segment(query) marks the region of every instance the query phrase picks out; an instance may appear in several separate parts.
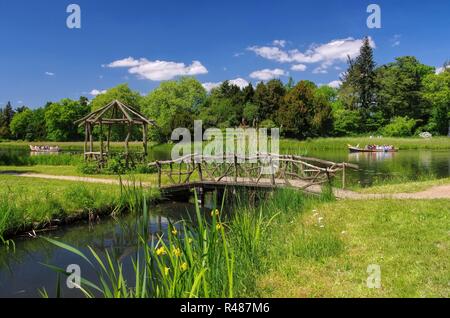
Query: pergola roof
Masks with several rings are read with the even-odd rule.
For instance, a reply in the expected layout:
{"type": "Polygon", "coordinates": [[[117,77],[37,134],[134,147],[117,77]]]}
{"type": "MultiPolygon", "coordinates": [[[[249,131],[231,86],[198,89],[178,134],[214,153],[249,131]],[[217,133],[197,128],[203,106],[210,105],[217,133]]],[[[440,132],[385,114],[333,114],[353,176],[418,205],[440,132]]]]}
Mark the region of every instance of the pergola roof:
{"type": "Polygon", "coordinates": [[[118,100],[114,100],[102,108],[92,112],[79,120],[75,121],[75,123],[80,125],[88,123],[93,125],[102,123],[103,124],[147,124],[156,125],[155,121],[146,118],[145,116],[135,109],[131,107],[124,104],[118,100]]]}

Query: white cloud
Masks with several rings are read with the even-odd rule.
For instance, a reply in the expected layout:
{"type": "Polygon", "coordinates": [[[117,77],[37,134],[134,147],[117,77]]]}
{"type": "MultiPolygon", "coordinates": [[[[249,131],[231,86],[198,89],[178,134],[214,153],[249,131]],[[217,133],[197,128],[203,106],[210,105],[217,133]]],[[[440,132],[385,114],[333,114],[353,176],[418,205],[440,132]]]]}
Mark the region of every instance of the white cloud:
{"type": "Polygon", "coordinates": [[[287,42],[286,40],[274,40],[272,43],[272,45],[281,47],[285,47],[285,46],[287,42]]]}
{"type": "Polygon", "coordinates": [[[205,89],[206,91],[210,92],[211,90],[220,86],[222,82],[205,82],[207,83],[202,83],[202,85],[205,89]]]}
{"type": "MultiPolygon", "coordinates": [[[[437,68],[436,69],[435,74],[442,74],[440,73],[444,72],[444,67],[439,67],[437,68]]],[[[450,69],[450,65],[446,67],[446,69],[450,69]]]]}
{"type": "Polygon", "coordinates": [[[56,73],[46,71],[45,74],[45,75],[50,76],[54,76],[55,74],[56,73]]]}
{"type": "Polygon", "coordinates": [[[287,75],[287,74],[284,70],[277,68],[275,69],[266,69],[255,71],[250,74],[250,77],[255,79],[262,80],[262,81],[269,80],[274,78],[278,78],[278,77],[287,75]]]}
{"type": "MultiPolygon", "coordinates": [[[[333,40],[327,43],[318,45],[314,44],[306,51],[302,52],[297,49],[285,51],[275,46],[253,46],[248,48],[248,50],[252,51],[256,54],[266,59],[273,60],[282,63],[322,63],[317,72],[323,72],[330,66],[337,62],[346,62],[348,55],[352,58],[356,57],[359,53],[360,48],[363,43],[363,39],[355,39],[351,37],[340,39],[333,40]]],[[[374,48],[376,47],[375,42],[369,37],[370,45],[374,48]]]]}
{"type": "Polygon", "coordinates": [[[303,64],[294,64],[296,65],[292,65],[291,68],[292,71],[305,71],[307,68],[307,66],[303,64]]]}
{"type": "Polygon", "coordinates": [[[400,40],[401,36],[400,34],[395,34],[392,38],[391,40],[390,38],[391,45],[392,47],[396,47],[400,45],[401,44],[400,40]]]}
{"type": "Polygon", "coordinates": [[[191,65],[185,65],[184,63],[180,63],[168,61],[154,60],[156,61],[150,61],[144,58],[137,60],[131,57],[129,57],[124,59],[115,61],[105,66],[111,68],[128,68],[128,73],[137,75],[139,78],[146,79],[153,81],[158,81],[169,80],[179,76],[190,76],[208,73],[208,70],[198,61],[193,61],[191,65]]]}
{"type": "Polygon", "coordinates": [[[239,57],[245,54],[242,52],[238,52],[232,55],[235,57],[239,57]]]}
{"type": "Polygon", "coordinates": [[[342,81],[338,80],[334,80],[327,84],[327,86],[334,88],[338,88],[342,85],[342,81]]]}
{"type": "Polygon", "coordinates": [[[93,90],[90,91],[92,92],[89,92],[90,95],[95,96],[106,93],[108,91],[106,90],[101,90],[101,91],[97,89],[93,89],[93,90]]]}
{"type": "Polygon", "coordinates": [[[249,85],[249,82],[242,78],[238,78],[230,80],[229,79],[229,83],[233,85],[235,85],[242,89],[243,88],[249,85]]]}
{"type": "MultiPolygon", "coordinates": [[[[242,78],[238,78],[227,81],[232,85],[235,85],[242,89],[250,84],[249,83],[249,82],[242,78]]],[[[202,86],[209,92],[214,88],[216,88],[220,86],[223,82],[207,82],[202,84],[202,86]]]]}

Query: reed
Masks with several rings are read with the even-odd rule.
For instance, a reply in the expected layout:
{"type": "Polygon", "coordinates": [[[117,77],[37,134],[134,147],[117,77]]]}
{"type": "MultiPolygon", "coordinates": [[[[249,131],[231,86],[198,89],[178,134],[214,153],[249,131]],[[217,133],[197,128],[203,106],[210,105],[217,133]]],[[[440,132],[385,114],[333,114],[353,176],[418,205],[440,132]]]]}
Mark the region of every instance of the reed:
{"type": "MultiPolygon", "coordinates": [[[[51,243],[75,254],[87,261],[97,273],[96,281],[82,281],[80,289],[86,297],[128,298],[143,297],[239,297],[258,296],[256,278],[266,267],[268,258],[267,250],[274,224],[283,224],[288,218],[314,203],[329,199],[325,197],[309,197],[296,191],[288,190],[281,190],[271,194],[260,194],[250,199],[251,193],[233,193],[234,202],[226,201],[226,194],[219,209],[214,207],[208,214],[202,213],[195,194],[195,218],[181,221],[176,224],[170,224],[167,233],[153,239],[148,226],[149,211],[144,195],[140,193],[140,186],[133,186],[127,190],[127,197],[132,196],[128,201],[136,203],[130,206],[136,218],[136,227],[138,235],[138,248],[132,259],[134,278],[127,280],[124,275],[123,263],[111,256],[107,250],[102,257],[90,247],[88,256],[76,248],[51,239],[46,239],[51,243]]],[[[63,269],[47,265],[61,275],[70,275],[63,269]]]]}

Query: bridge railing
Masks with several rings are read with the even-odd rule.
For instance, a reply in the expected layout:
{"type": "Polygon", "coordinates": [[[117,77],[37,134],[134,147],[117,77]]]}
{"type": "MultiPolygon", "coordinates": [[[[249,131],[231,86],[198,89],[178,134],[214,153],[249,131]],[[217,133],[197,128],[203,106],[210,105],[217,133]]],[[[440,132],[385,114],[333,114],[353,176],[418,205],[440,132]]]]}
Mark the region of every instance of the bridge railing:
{"type": "Polygon", "coordinates": [[[219,156],[208,156],[196,154],[187,155],[173,160],[158,161],[148,164],[157,168],[158,172],[158,186],[163,187],[163,177],[166,185],[181,185],[196,181],[214,183],[235,183],[251,185],[263,185],[276,186],[281,185],[294,186],[298,188],[306,188],[310,186],[330,182],[338,172],[342,172],[342,187],[345,188],[345,180],[346,168],[358,169],[357,165],[346,163],[339,163],[315,158],[292,155],[283,155],[268,153],[259,153],[252,156],[242,156],[234,154],[227,154],[219,156]]]}

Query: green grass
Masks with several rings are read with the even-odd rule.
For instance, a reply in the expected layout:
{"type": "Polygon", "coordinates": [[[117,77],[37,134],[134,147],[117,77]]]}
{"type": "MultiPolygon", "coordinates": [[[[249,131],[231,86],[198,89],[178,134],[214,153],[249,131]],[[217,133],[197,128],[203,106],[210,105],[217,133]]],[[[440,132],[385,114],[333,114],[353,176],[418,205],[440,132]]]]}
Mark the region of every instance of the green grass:
{"type": "Polygon", "coordinates": [[[257,284],[261,297],[448,297],[450,293],[448,285],[450,274],[448,270],[449,246],[448,230],[450,225],[448,214],[450,207],[450,200],[417,201],[397,200],[374,200],[372,201],[343,201],[324,203],[313,206],[299,208],[296,213],[288,213],[287,219],[292,218],[291,222],[284,221],[273,228],[269,237],[271,244],[267,253],[267,264],[265,270],[257,275],[257,284]],[[371,264],[381,265],[381,289],[370,289],[366,286],[367,268],[371,264]]]}
{"type": "MultiPolygon", "coordinates": [[[[391,144],[401,149],[450,149],[450,138],[446,137],[434,137],[430,139],[425,139],[417,137],[394,138],[394,137],[379,138],[359,137],[329,137],[325,138],[317,138],[305,140],[288,139],[282,138],[280,141],[280,151],[283,153],[297,153],[298,149],[311,150],[326,150],[331,149],[338,150],[347,148],[347,144],[357,145],[358,144],[363,145],[376,143],[379,144],[391,144]]],[[[0,143],[0,148],[5,149],[21,149],[28,150],[28,144],[37,144],[56,145],[60,146],[63,151],[82,151],[84,142],[40,142],[34,143],[18,141],[5,141],[0,143]]],[[[168,144],[163,144],[159,145],[152,143],[148,146],[157,151],[165,151],[170,152],[172,145],[168,144]]],[[[123,142],[111,142],[111,149],[115,151],[119,151],[123,150],[123,142]]],[[[142,146],[141,142],[130,142],[130,148],[134,150],[141,150],[142,146]]],[[[99,143],[94,143],[95,147],[99,148],[99,143]]]]}
{"type": "Polygon", "coordinates": [[[450,178],[444,178],[440,179],[435,179],[420,181],[406,181],[400,184],[397,180],[391,184],[387,181],[382,182],[386,184],[377,185],[365,188],[354,188],[354,190],[361,193],[378,193],[382,194],[389,193],[410,193],[423,191],[435,186],[447,185],[450,184],[450,178]]]}
{"type": "MultiPolygon", "coordinates": [[[[40,145],[59,146],[62,151],[78,151],[76,152],[83,151],[84,143],[83,141],[59,142],[46,141],[38,142],[16,141],[4,141],[0,143],[0,148],[5,149],[10,149],[29,150],[29,145],[40,145]]],[[[110,145],[111,149],[115,151],[124,151],[124,142],[111,142],[110,145]]],[[[142,142],[133,141],[129,143],[130,149],[142,151],[142,142]]],[[[99,150],[100,146],[100,142],[94,142],[94,148],[99,150]]],[[[149,148],[156,146],[158,144],[153,143],[149,143],[149,148]]]]}
{"type": "Polygon", "coordinates": [[[384,144],[393,145],[401,150],[414,149],[430,149],[439,150],[450,149],[450,138],[446,137],[434,137],[430,139],[416,138],[382,138],[356,137],[342,137],[338,138],[319,138],[302,141],[291,139],[280,139],[280,151],[283,153],[293,154],[310,150],[338,150],[347,149],[347,144],[355,145],[359,144],[361,146],[372,144],[384,144]]]}
{"type": "MultiPolygon", "coordinates": [[[[99,214],[109,214],[115,209],[119,212],[131,202],[126,191],[119,186],[112,185],[94,184],[66,181],[26,178],[4,175],[0,175],[0,181],[2,185],[0,189],[0,236],[9,236],[21,231],[42,228],[52,223],[54,219],[63,220],[67,218],[76,218],[84,216],[90,213],[99,214]]],[[[147,196],[151,199],[155,199],[158,195],[157,190],[149,188],[147,196]]]]}

